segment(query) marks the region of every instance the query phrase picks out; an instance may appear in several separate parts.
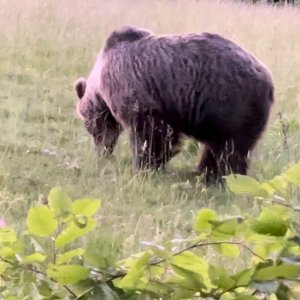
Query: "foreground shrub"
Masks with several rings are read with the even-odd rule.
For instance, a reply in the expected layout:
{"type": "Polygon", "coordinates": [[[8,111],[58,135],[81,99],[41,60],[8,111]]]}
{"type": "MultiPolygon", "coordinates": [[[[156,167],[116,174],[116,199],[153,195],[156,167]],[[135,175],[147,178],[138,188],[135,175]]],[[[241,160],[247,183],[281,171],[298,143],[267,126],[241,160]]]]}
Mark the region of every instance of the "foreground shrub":
{"type": "Polygon", "coordinates": [[[16,299],[204,299],[238,299],[242,300],[261,299],[300,299],[300,229],[299,216],[300,208],[288,202],[291,186],[300,186],[300,162],[271,180],[261,183],[247,176],[230,176],[226,178],[229,189],[235,193],[253,196],[259,208],[257,215],[221,217],[215,211],[208,209],[200,210],[194,220],[194,235],[184,240],[172,241],[166,246],[148,243],[146,250],[121,261],[115,266],[100,269],[88,264],[85,258],[86,246],[78,247],[80,238],[95,230],[96,226],[95,215],[102,203],[98,199],[80,199],[72,201],[68,195],[60,188],[54,188],[49,192],[47,204],[30,208],[26,222],[27,230],[19,235],[1,219],[0,226],[0,298],[11,300],[16,299]],[[234,260],[238,257],[245,262],[241,265],[237,265],[234,260]],[[226,268],[217,264],[221,261],[226,268]]]}

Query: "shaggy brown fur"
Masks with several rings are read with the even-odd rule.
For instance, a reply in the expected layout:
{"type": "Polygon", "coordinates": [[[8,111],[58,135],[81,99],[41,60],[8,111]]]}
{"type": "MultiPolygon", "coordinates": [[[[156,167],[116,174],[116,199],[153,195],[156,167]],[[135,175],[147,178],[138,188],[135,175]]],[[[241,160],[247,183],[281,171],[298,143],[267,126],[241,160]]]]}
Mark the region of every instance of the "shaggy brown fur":
{"type": "Polygon", "coordinates": [[[94,86],[94,79],[91,77],[89,77],[88,84],[89,89],[87,92],[87,83],[84,78],[79,78],[75,83],[75,89],[79,100],[77,103],[77,113],[82,120],[84,121],[86,129],[93,138],[97,149],[99,153],[102,152],[105,154],[111,154],[113,151],[119,136],[122,130],[121,126],[115,119],[111,114],[110,110],[97,90],[94,86]]]}
{"type": "Polygon", "coordinates": [[[180,138],[182,134],[192,137],[205,145],[201,160],[198,166],[198,171],[207,173],[207,179],[220,177],[231,172],[245,175],[248,167],[247,157],[261,135],[266,125],[273,100],[273,85],[270,73],[264,65],[236,44],[216,34],[209,33],[165,36],[158,36],[140,28],[125,27],[110,34],[87,82],[80,80],[76,85],[76,90],[79,97],[78,111],[86,121],[93,123],[93,130],[102,135],[105,127],[109,127],[109,132],[104,135],[113,137],[110,146],[112,151],[120,131],[118,124],[129,131],[135,166],[139,168],[160,167],[179,151],[180,138]],[[108,116],[104,124],[101,116],[104,110],[108,116]]]}

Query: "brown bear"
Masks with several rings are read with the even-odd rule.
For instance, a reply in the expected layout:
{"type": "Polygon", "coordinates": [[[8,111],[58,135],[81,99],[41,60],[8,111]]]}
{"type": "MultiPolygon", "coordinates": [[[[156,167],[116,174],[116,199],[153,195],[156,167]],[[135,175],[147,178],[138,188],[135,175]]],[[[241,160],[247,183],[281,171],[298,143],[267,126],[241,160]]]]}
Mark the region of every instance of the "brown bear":
{"type": "Polygon", "coordinates": [[[77,111],[84,121],[88,132],[93,136],[98,149],[104,148],[107,152],[112,152],[122,129],[126,129],[129,133],[135,168],[159,168],[180,150],[180,142],[183,135],[191,137],[204,144],[202,157],[198,166],[198,172],[206,172],[206,179],[219,179],[230,172],[242,174],[246,174],[248,165],[247,158],[249,153],[254,147],[266,126],[273,101],[274,89],[271,76],[267,67],[246,51],[231,41],[219,35],[208,33],[177,35],[156,35],[144,29],[127,26],[110,33],[87,81],[83,78],[76,80],[75,87],[78,98],[77,111]]]}

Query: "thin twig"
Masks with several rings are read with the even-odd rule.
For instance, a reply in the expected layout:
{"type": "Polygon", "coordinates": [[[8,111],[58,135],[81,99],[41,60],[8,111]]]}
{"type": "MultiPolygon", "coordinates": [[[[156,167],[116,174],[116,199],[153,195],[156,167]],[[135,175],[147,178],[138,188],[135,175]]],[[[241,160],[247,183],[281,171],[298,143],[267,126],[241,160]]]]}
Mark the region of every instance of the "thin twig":
{"type": "MultiPolygon", "coordinates": [[[[215,245],[220,245],[224,244],[237,245],[242,247],[248,251],[254,256],[255,256],[264,261],[265,261],[265,259],[253,251],[252,249],[241,242],[229,241],[224,241],[220,242],[216,242],[198,243],[198,242],[191,245],[173,254],[172,257],[178,256],[179,255],[184,252],[188,251],[192,249],[198,248],[215,245]]],[[[109,281],[126,276],[127,272],[123,272],[112,276],[109,280],[109,281]]],[[[150,263],[149,266],[155,266],[162,263],[166,261],[166,259],[162,259],[155,262],[150,263]]]]}
{"type": "Polygon", "coordinates": [[[279,200],[272,200],[272,203],[275,204],[276,204],[287,207],[297,212],[300,212],[300,208],[299,207],[295,207],[290,204],[284,202],[279,200]]]}
{"type": "MultiPolygon", "coordinates": [[[[29,266],[17,264],[10,261],[0,256],[0,260],[14,267],[19,267],[29,271],[31,271],[37,274],[40,274],[46,277],[52,281],[53,282],[58,283],[57,281],[53,279],[48,277],[46,273],[35,268],[29,266]]],[[[76,299],[77,299],[77,295],[67,286],[65,285],[61,285],[76,299]]]]}
{"type": "Polygon", "coordinates": [[[55,240],[57,239],[53,239],[53,264],[56,264],[56,260],[57,256],[56,253],[55,240]]]}
{"type": "Polygon", "coordinates": [[[256,253],[249,247],[243,244],[244,243],[239,243],[239,245],[247,250],[251,253],[252,253],[252,255],[257,257],[264,261],[265,261],[265,259],[256,253]]]}
{"type": "MultiPolygon", "coordinates": [[[[227,244],[236,245],[240,246],[249,251],[252,255],[257,257],[264,261],[265,261],[265,259],[257,254],[250,248],[242,243],[243,242],[227,241],[222,241],[218,242],[214,242],[202,243],[197,243],[193,244],[186,248],[174,254],[173,256],[176,256],[184,252],[195,248],[199,248],[208,246],[217,245],[227,244]]],[[[155,265],[165,261],[167,259],[163,259],[151,265],[155,265]]]]}

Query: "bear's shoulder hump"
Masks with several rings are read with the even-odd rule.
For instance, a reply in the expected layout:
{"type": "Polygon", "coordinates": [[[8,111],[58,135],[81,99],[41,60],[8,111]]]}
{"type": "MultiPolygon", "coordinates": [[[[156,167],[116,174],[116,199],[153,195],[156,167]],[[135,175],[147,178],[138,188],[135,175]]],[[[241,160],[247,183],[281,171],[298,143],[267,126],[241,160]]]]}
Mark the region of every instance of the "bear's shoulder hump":
{"type": "Polygon", "coordinates": [[[106,51],[113,48],[120,43],[125,42],[134,42],[143,38],[147,36],[151,35],[151,32],[147,30],[140,28],[132,26],[125,26],[121,28],[113,31],[107,39],[106,42],[105,47],[105,51],[106,51]]]}

